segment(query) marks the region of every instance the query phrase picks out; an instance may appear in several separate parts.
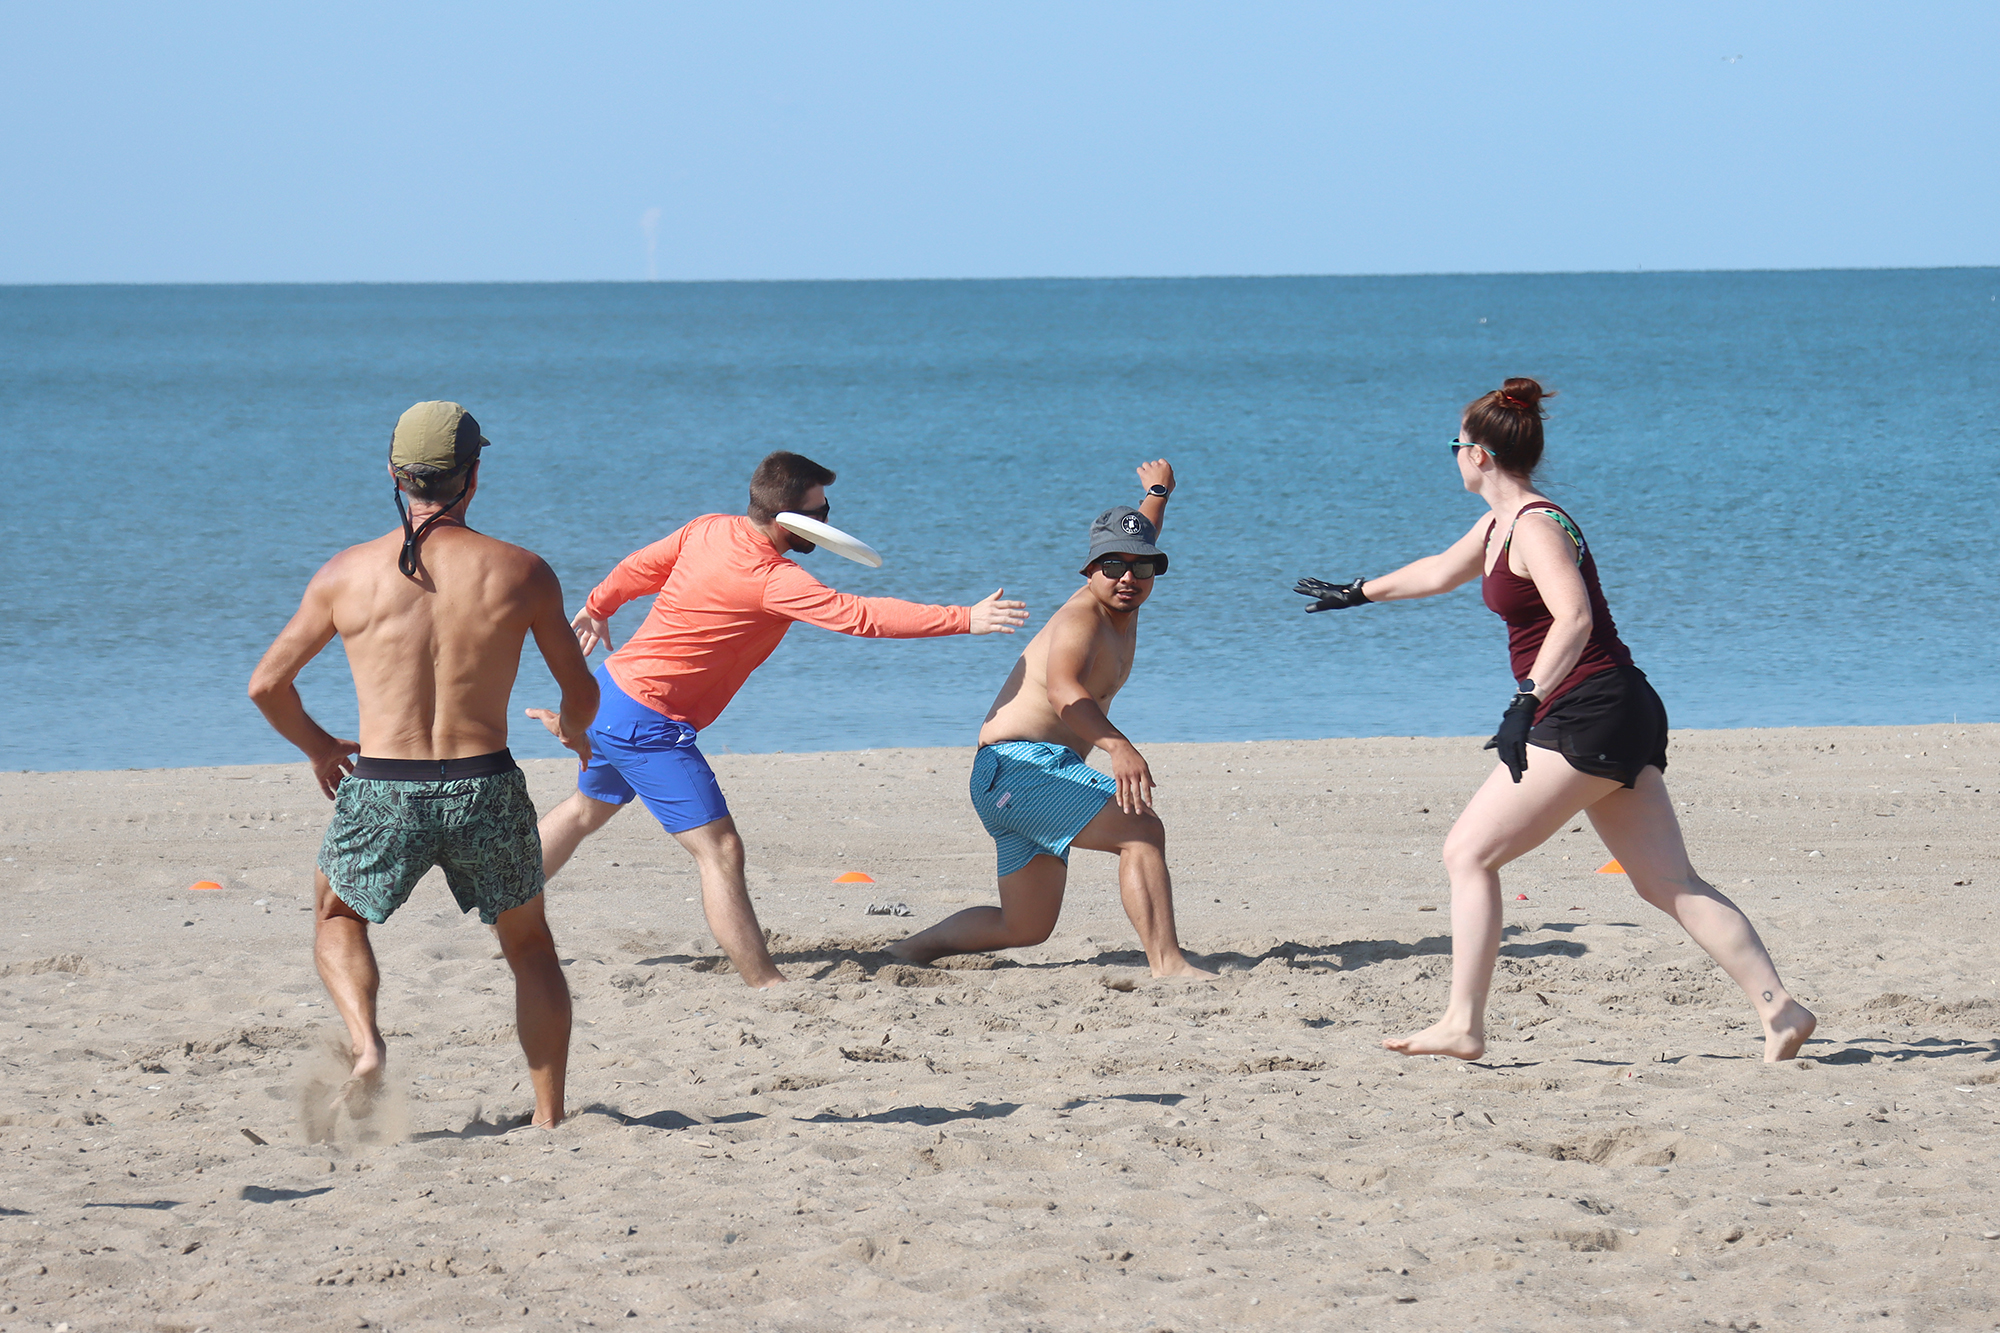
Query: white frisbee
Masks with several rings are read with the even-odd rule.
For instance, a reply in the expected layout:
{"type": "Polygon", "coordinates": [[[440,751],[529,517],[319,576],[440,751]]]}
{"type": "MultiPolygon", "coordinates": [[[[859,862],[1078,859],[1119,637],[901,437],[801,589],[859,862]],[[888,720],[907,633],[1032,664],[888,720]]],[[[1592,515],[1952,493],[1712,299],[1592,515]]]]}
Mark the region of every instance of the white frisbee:
{"type": "Polygon", "coordinates": [[[849,534],[822,521],[794,512],[786,511],[775,515],[777,524],[796,535],[825,548],[849,560],[878,569],[883,563],[882,557],[870,546],[849,534]]]}

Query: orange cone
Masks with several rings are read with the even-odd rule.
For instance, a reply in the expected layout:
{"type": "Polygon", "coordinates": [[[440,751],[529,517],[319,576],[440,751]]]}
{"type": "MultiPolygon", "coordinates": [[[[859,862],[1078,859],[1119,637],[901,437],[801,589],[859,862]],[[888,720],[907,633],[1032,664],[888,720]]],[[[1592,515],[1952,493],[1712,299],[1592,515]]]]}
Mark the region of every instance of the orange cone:
{"type": "Polygon", "coordinates": [[[221,890],[224,886],[212,881],[198,881],[189,886],[191,891],[206,891],[221,890]]]}
{"type": "Polygon", "coordinates": [[[837,876],[833,882],[838,884],[845,883],[864,883],[871,884],[876,882],[872,877],[862,872],[850,871],[837,876]]]}
{"type": "Polygon", "coordinates": [[[1618,860],[1614,859],[1600,867],[1596,873],[1603,874],[1621,874],[1625,872],[1618,860]]]}

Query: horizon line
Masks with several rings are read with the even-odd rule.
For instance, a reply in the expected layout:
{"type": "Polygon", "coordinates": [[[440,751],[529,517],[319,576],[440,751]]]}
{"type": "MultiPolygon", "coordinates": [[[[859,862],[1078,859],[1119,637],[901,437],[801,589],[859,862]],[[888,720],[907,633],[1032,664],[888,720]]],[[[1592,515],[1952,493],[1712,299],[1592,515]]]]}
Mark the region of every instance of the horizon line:
{"type": "Polygon", "coordinates": [[[723,278],[427,279],[319,279],[161,280],[65,280],[0,282],[0,290],[60,288],[163,287],[355,287],[518,286],[673,286],[934,283],[1142,283],[1317,280],[1388,280],[1412,278],[1479,278],[1601,276],[1689,276],[1739,274],[1918,273],[2000,271],[2000,263],[1988,264],[1709,268],[1662,268],[1547,270],[1415,270],[1395,272],[1046,275],[723,278]]]}

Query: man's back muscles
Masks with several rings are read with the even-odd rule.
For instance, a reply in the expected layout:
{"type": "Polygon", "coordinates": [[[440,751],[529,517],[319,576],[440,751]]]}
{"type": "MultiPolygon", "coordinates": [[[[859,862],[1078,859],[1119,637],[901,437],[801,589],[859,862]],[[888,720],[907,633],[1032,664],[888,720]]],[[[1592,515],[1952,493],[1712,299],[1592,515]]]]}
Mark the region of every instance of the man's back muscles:
{"type": "Polygon", "coordinates": [[[330,613],[350,661],[360,705],[363,753],[388,757],[486,753],[506,746],[507,702],[517,672],[522,644],[534,621],[537,604],[553,602],[560,613],[560,590],[552,571],[533,553],[460,527],[439,528],[426,536],[418,578],[404,578],[395,564],[399,533],[348,550],[331,563],[330,613]]]}

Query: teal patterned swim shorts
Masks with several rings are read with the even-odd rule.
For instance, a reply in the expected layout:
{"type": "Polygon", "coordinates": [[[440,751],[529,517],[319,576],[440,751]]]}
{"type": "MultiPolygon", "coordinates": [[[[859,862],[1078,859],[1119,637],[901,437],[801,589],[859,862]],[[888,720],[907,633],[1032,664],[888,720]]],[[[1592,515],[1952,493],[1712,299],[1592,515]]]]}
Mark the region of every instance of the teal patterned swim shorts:
{"type": "Polygon", "coordinates": [[[492,925],[500,914],[531,902],[544,888],[536,814],[520,769],[448,780],[381,780],[358,776],[367,769],[357,765],[357,775],[344,779],[337,790],[334,817],[323,842],[318,862],[338,897],[371,923],[384,923],[407,899],[419,880],[434,866],[441,866],[462,913],[478,908],[481,922],[492,925]]]}

